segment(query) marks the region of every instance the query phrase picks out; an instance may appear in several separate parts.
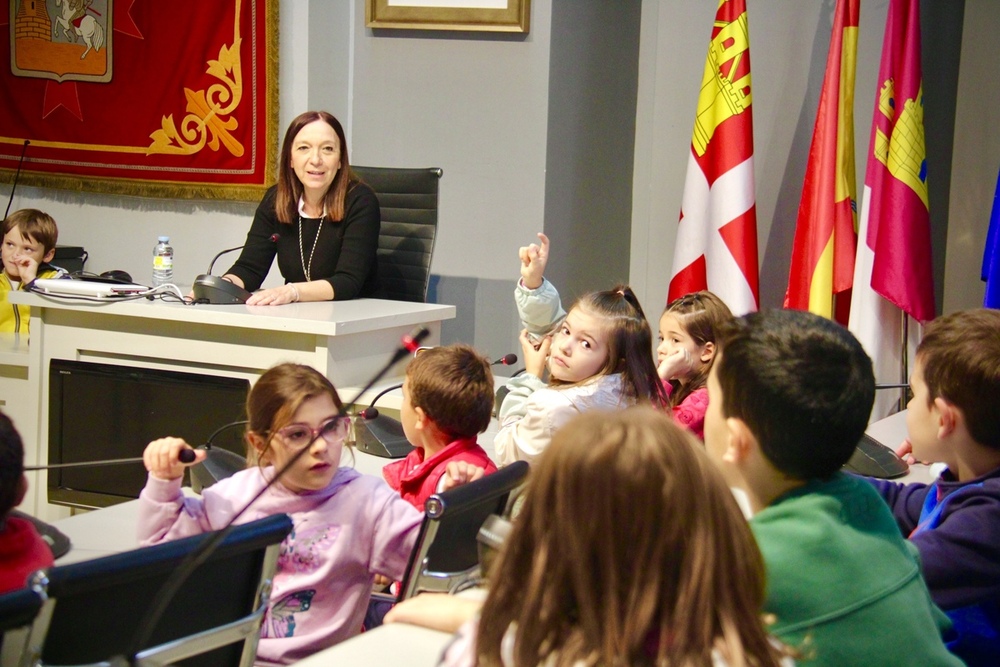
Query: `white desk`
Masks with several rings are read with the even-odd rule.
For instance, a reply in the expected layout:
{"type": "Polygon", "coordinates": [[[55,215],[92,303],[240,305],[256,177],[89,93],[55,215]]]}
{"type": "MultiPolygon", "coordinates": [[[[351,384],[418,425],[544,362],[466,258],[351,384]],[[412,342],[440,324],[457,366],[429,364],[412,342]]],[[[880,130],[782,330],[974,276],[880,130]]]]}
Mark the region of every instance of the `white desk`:
{"type": "MultiPolygon", "coordinates": [[[[31,306],[31,342],[28,355],[28,395],[38,407],[33,438],[26,438],[26,465],[44,465],[47,461],[48,423],[48,370],[50,359],[66,359],[189,372],[248,379],[252,383],[269,367],[285,361],[311,365],[332,379],[345,399],[350,399],[390,357],[404,335],[420,324],[431,330],[427,345],[440,342],[440,322],[455,317],[455,306],[366,299],[341,302],[296,303],[282,306],[210,305],[187,306],[146,300],[103,302],[72,301],[30,293],[13,292],[9,301],[31,306]]],[[[68,510],[46,503],[46,478],[42,472],[33,479],[33,488],[24,510],[48,521],[68,515],[68,510]]],[[[388,375],[382,382],[401,381],[401,365],[388,375]]]]}

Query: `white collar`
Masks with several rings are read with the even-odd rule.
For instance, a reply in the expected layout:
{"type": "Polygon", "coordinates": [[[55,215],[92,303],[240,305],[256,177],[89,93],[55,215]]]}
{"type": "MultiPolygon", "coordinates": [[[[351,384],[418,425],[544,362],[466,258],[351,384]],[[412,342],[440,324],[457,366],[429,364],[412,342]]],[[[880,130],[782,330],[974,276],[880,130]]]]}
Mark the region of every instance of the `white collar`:
{"type": "MultiPolygon", "coordinates": [[[[304,206],[305,206],[304,197],[300,195],[298,202],[298,210],[299,216],[304,218],[315,219],[310,216],[306,214],[304,206]]],[[[327,210],[324,197],[324,202],[323,213],[321,218],[327,218],[327,210]]]]}

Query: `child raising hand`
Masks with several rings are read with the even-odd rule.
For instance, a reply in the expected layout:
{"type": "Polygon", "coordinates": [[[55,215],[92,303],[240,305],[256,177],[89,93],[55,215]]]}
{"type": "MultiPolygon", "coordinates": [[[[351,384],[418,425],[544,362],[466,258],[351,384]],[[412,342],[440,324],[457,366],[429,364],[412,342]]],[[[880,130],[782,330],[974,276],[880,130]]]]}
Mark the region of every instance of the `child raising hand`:
{"type": "Polygon", "coordinates": [[[548,255],[548,238],[539,233],[540,244],[520,249],[522,279],[517,286],[516,297],[524,328],[520,337],[527,372],[512,378],[507,384],[509,391],[500,408],[499,419],[501,426],[495,440],[495,451],[501,463],[523,460],[532,461],[548,444],[554,432],[576,414],[594,409],[615,410],[640,402],[666,403],[666,396],[651,358],[652,338],[648,322],[632,290],[624,285],[582,296],[564,317],[555,288],[542,278],[548,255]],[[555,298],[536,298],[539,291],[555,294],[555,298]],[[548,370],[548,384],[542,379],[548,370]],[[550,334],[554,321],[558,326],[550,334]]]}

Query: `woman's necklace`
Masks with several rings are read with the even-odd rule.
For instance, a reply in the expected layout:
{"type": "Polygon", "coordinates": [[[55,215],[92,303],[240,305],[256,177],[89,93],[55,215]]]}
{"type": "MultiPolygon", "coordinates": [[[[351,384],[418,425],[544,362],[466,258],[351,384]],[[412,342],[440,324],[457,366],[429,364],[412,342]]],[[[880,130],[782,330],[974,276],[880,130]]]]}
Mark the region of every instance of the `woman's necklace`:
{"type": "Polygon", "coordinates": [[[301,214],[298,219],[299,225],[298,224],[299,239],[300,259],[304,274],[307,282],[311,281],[311,269],[315,252],[318,244],[318,240],[322,229],[322,217],[319,222],[307,265],[305,258],[303,238],[303,224],[301,214]]]}

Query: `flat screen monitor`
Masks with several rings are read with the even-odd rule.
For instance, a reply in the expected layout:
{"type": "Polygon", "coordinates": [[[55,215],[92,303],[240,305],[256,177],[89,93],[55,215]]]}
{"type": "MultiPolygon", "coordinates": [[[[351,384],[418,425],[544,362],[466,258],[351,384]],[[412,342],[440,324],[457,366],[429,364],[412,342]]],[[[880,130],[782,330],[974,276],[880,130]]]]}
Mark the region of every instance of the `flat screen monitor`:
{"type": "MultiPolygon", "coordinates": [[[[98,363],[52,359],[49,370],[49,428],[48,459],[50,464],[107,460],[141,456],[146,445],[154,439],[167,436],[183,437],[192,446],[202,445],[214,431],[227,424],[245,419],[245,402],[250,383],[245,379],[98,363]]],[[[137,498],[146,481],[146,470],[141,462],[125,464],[48,470],[48,499],[50,503],[89,508],[103,507],[137,498]]],[[[242,438],[244,427],[227,428],[213,440],[213,447],[222,447],[241,454],[245,451],[242,438]]]]}

